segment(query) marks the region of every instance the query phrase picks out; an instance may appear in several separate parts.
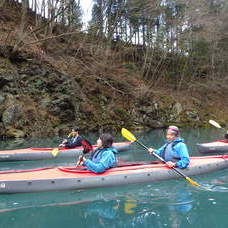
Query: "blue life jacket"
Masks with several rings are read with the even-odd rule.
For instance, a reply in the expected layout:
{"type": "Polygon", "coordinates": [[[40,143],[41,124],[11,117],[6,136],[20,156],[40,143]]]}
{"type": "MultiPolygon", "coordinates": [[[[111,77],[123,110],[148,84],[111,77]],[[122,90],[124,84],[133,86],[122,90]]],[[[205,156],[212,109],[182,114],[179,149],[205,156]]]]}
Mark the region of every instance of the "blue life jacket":
{"type": "Polygon", "coordinates": [[[176,163],[176,167],[180,168],[184,168],[188,167],[189,163],[190,163],[188,150],[187,147],[182,138],[176,138],[175,140],[171,142],[167,142],[160,148],[156,150],[155,149],[155,153],[162,157],[165,161],[172,161],[176,163]]]}
{"type": "Polygon", "coordinates": [[[99,148],[92,153],[89,158],[90,159],[86,159],[86,161],[82,164],[87,167],[87,169],[93,172],[98,173],[104,172],[104,171],[117,165],[117,155],[116,155],[118,151],[113,147],[110,147],[106,148],[99,148]]]}
{"type": "Polygon", "coordinates": [[[180,158],[174,148],[176,144],[177,144],[181,141],[170,141],[172,142],[167,142],[165,146],[161,155],[162,158],[166,161],[171,161],[176,162],[174,161],[180,160],[180,158]]]}

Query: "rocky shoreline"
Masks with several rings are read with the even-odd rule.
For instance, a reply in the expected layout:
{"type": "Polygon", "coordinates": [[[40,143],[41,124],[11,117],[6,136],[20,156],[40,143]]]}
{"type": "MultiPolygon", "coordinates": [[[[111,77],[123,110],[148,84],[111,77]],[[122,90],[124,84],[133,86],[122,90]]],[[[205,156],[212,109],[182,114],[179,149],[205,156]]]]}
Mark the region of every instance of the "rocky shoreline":
{"type": "Polygon", "coordinates": [[[1,137],[28,137],[49,135],[58,135],[65,134],[73,126],[80,126],[83,131],[96,131],[108,129],[115,130],[119,130],[123,125],[132,128],[159,128],[164,127],[168,124],[199,126],[203,126],[197,107],[203,106],[199,101],[195,101],[196,105],[195,109],[186,109],[184,105],[165,95],[152,97],[150,99],[129,101],[122,107],[119,105],[110,109],[108,101],[110,98],[101,93],[96,96],[97,100],[92,104],[92,99],[88,101],[89,97],[88,94],[83,93],[81,85],[75,80],[65,73],[59,72],[54,68],[43,63],[29,56],[20,56],[20,62],[13,62],[0,56],[0,86],[1,90],[0,95],[0,121],[1,137]],[[101,112],[105,117],[99,116],[101,112]],[[96,109],[93,113],[93,111],[96,104],[96,109]]]}

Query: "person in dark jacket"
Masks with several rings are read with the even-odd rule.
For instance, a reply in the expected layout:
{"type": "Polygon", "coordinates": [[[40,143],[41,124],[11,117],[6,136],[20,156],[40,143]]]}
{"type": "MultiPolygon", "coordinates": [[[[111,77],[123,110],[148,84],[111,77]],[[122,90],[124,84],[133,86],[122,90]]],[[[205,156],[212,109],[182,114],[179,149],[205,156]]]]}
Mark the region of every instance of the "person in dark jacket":
{"type": "Polygon", "coordinates": [[[74,148],[78,146],[82,146],[82,142],[83,138],[79,135],[79,129],[77,128],[73,128],[71,132],[68,136],[68,138],[63,140],[63,141],[59,146],[59,147],[74,148]]]}
{"type": "Polygon", "coordinates": [[[164,159],[167,163],[166,163],[170,168],[174,167],[181,168],[187,168],[189,164],[190,163],[188,150],[186,144],[184,143],[184,139],[180,138],[180,135],[178,127],[174,126],[169,126],[166,133],[166,142],[163,146],[156,150],[152,148],[149,148],[148,151],[150,154],[155,153],[157,154],[164,159]]]}
{"type": "Polygon", "coordinates": [[[116,148],[112,147],[113,142],[113,138],[112,135],[105,133],[100,136],[97,141],[97,149],[91,153],[90,157],[87,160],[84,156],[80,156],[79,159],[78,165],[82,164],[84,166],[89,170],[95,173],[101,173],[108,169],[116,166],[117,164],[117,152],[116,148]]]}

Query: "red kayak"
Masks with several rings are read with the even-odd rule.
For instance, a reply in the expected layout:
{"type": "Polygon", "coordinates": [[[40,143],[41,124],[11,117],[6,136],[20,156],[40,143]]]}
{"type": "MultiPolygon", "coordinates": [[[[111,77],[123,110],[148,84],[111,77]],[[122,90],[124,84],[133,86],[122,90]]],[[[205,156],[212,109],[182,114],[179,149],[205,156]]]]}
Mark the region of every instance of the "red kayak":
{"type": "Polygon", "coordinates": [[[216,140],[216,141],[205,143],[196,144],[197,148],[199,152],[204,154],[207,153],[216,153],[216,154],[220,153],[224,153],[228,152],[228,140],[216,140]]]}
{"type": "MultiPolygon", "coordinates": [[[[173,170],[169,168],[164,164],[157,164],[141,162],[137,162],[135,163],[126,163],[114,168],[112,168],[101,174],[96,174],[82,168],[68,167],[64,167],[42,168],[30,170],[18,170],[0,171],[0,193],[15,193],[32,192],[55,191],[74,190],[94,188],[116,186],[143,183],[151,183],[151,182],[168,180],[178,178],[182,178],[173,170]]],[[[228,166],[228,155],[218,155],[216,156],[199,156],[190,158],[190,167],[185,169],[181,169],[181,172],[188,176],[198,175],[208,173],[227,168],[228,166]]]]}
{"type": "MultiPolygon", "coordinates": [[[[31,160],[40,160],[58,158],[76,157],[82,154],[83,152],[83,147],[79,146],[80,147],[72,148],[62,148],[64,147],[56,148],[28,148],[22,149],[8,150],[4,150],[0,151],[0,161],[10,161],[31,160]],[[58,155],[54,156],[52,152],[57,149],[58,149],[58,155]]],[[[118,143],[113,143],[113,145],[119,152],[128,150],[131,143],[132,142],[116,142],[118,143]]],[[[97,145],[93,145],[93,149],[97,149],[97,145]]]]}

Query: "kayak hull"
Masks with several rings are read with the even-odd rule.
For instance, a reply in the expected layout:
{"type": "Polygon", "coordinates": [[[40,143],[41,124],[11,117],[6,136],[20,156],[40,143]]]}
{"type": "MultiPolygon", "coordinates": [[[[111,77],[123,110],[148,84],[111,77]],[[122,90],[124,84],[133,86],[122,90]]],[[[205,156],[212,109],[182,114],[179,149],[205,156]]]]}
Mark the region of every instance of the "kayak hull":
{"type": "Polygon", "coordinates": [[[227,152],[228,152],[228,142],[220,141],[213,141],[215,142],[210,142],[206,143],[196,144],[198,151],[203,154],[207,154],[211,153],[212,155],[212,153],[217,154],[223,154],[227,152]]]}
{"type": "MultiPolygon", "coordinates": [[[[81,147],[77,147],[75,148],[70,149],[64,148],[59,148],[59,152],[57,156],[53,156],[52,151],[55,148],[28,148],[22,149],[8,150],[4,150],[0,151],[0,161],[8,161],[6,162],[13,161],[20,161],[25,160],[23,161],[30,160],[44,160],[58,158],[66,158],[77,157],[83,154],[83,148],[81,147]]],[[[128,150],[130,146],[130,142],[118,142],[113,144],[114,147],[120,152],[122,152],[128,150]]],[[[95,149],[98,147],[95,145],[93,145],[93,148],[95,149]]]]}
{"type": "MultiPolygon", "coordinates": [[[[159,181],[163,181],[172,179],[181,178],[174,170],[169,168],[164,164],[137,164],[135,165],[126,165],[110,169],[101,174],[95,174],[89,171],[85,170],[66,167],[42,168],[34,170],[14,171],[6,171],[0,172],[1,177],[0,184],[0,193],[16,193],[35,192],[54,191],[75,190],[95,188],[119,186],[132,184],[149,183],[159,181]]],[[[181,172],[188,176],[193,176],[208,173],[227,168],[228,166],[228,157],[220,156],[204,156],[202,157],[192,157],[190,167],[186,169],[182,169],[181,172]]]]}

